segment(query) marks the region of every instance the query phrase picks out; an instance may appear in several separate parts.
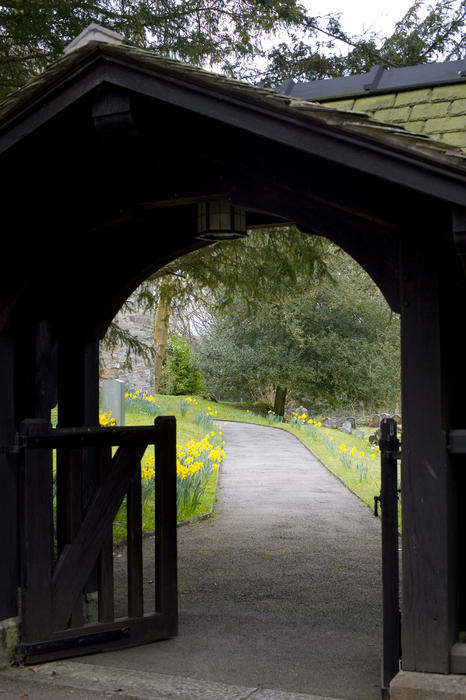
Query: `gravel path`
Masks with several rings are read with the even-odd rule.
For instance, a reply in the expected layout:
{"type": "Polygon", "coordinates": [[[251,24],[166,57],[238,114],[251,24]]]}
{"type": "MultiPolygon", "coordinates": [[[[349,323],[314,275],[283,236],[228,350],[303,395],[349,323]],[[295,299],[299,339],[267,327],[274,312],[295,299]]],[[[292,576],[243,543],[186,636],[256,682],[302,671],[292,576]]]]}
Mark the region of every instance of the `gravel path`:
{"type": "Polygon", "coordinates": [[[381,638],[380,523],[362,503],[334,477],[309,452],[294,436],[274,428],[232,422],[223,428],[228,450],[221,472],[215,518],[179,528],[180,633],[177,639],[119,652],[86,657],[83,661],[185,676],[196,679],[361,700],[379,699],[381,638]]]}

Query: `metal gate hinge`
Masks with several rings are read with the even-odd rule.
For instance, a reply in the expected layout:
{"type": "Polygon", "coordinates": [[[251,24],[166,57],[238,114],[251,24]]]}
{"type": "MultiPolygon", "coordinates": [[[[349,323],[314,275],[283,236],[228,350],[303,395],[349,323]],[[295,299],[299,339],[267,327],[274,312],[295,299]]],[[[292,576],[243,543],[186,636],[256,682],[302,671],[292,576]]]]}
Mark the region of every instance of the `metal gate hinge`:
{"type": "Polygon", "coordinates": [[[10,445],[0,445],[0,454],[18,454],[21,452],[22,448],[20,444],[19,443],[18,438],[17,436],[15,443],[10,445]]]}

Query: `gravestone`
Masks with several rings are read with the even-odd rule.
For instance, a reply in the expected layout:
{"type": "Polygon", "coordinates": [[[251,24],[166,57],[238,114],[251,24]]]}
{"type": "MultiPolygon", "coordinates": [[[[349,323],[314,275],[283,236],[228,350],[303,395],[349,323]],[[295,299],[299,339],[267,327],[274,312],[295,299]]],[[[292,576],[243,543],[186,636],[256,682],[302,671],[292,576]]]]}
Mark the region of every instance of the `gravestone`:
{"type": "Polygon", "coordinates": [[[309,415],[308,409],[303,406],[300,406],[294,410],[298,414],[298,416],[303,416],[301,415],[305,414],[307,418],[309,415]]]}
{"type": "Polygon", "coordinates": [[[344,422],[348,422],[351,424],[352,430],[355,430],[356,428],[356,419],[353,417],[347,417],[344,422]]]}
{"type": "Polygon", "coordinates": [[[326,418],[322,425],[328,428],[337,428],[338,426],[338,421],[337,419],[333,417],[328,417],[330,418],[326,418]]]}
{"type": "Polygon", "coordinates": [[[102,385],[102,410],[105,414],[111,412],[111,418],[116,419],[116,425],[125,425],[125,400],[126,386],[123,381],[116,379],[104,379],[102,385]]]}
{"type": "Polygon", "coordinates": [[[352,421],[347,419],[342,423],[341,427],[341,431],[347,434],[352,434],[353,426],[352,421]]]}
{"type": "Polygon", "coordinates": [[[364,431],[357,429],[354,434],[356,438],[357,437],[360,438],[364,438],[364,431]]]}

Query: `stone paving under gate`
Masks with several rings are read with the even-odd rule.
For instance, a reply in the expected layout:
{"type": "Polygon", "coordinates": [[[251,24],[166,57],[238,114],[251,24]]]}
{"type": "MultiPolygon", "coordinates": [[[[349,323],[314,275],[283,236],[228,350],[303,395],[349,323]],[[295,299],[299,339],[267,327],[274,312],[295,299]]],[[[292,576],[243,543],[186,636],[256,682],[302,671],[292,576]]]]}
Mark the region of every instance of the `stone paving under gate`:
{"type": "MultiPolygon", "coordinates": [[[[178,529],[179,565],[180,623],[179,638],[115,652],[109,652],[43,666],[66,679],[66,669],[75,668],[73,687],[90,688],[89,679],[111,675],[135,680],[131,697],[202,699],[207,698],[296,698],[318,696],[356,700],[374,700],[380,698],[381,613],[380,524],[371,511],[322,466],[295,437],[279,429],[230,422],[224,427],[227,455],[221,470],[216,517],[178,529]],[[160,685],[160,693],[143,694],[142,681],[160,685]],[[141,680],[141,696],[136,695],[138,673],[141,680]]],[[[116,561],[117,567],[124,568],[124,549],[116,561]]],[[[152,598],[151,581],[145,576],[146,591],[152,598]]],[[[153,540],[147,537],[144,547],[153,548],[153,540]]],[[[119,697],[127,697],[122,688],[119,697]]],[[[70,689],[70,696],[79,697],[70,689]]]]}

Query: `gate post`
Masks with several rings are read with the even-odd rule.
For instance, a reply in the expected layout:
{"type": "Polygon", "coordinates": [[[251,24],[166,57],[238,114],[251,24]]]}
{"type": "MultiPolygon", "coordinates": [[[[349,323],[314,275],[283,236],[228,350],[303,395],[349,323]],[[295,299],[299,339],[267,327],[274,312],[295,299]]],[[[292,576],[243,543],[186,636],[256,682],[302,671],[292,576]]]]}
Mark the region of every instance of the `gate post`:
{"type": "Polygon", "coordinates": [[[442,270],[436,245],[438,239],[431,231],[407,231],[401,242],[401,302],[402,408],[403,424],[402,501],[402,562],[403,580],[402,632],[403,670],[446,674],[450,671],[449,652],[455,638],[457,617],[455,587],[454,524],[452,518],[452,483],[445,436],[445,393],[442,336],[442,270]]]}
{"type": "Polygon", "coordinates": [[[401,648],[400,643],[399,577],[398,494],[398,474],[397,461],[399,457],[399,442],[397,436],[397,424],[393,418],[384,418],[381,422],[381,437],[379,444],[381,451],[381,457],[382,549],[383,614],[383,648],[381,685],[383,698],[389,698],[389,684],[400,669],[401,648]]]}
{"type": "MultiPolygon", "coordinates": [[[[22,582],[22,643],[31,643],[45,638],[50,639],[52,632],[52,610],[51,579],[53,567],[53,485],[52,452],[49,448],[33,449],[25,447],[21,463],[21,532],[22,582]]],[[[20,436],[36,435],[51,431],[51,423],[42,419],[23,420],[20,426],[20,436]]]]}

